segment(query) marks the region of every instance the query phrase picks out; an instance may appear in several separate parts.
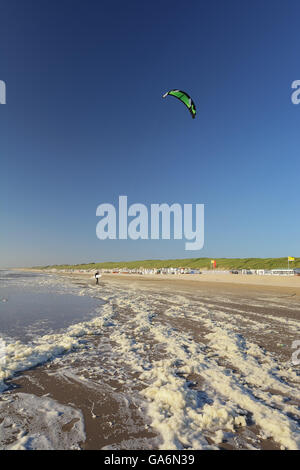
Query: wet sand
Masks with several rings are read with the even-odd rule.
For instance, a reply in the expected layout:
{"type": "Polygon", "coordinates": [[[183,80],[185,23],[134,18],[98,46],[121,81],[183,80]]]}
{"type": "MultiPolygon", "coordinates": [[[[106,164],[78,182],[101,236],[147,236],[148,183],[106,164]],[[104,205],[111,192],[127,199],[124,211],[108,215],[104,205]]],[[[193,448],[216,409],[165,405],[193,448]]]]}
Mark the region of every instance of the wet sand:
{"type": "MultiPolygon", "coordinates": [[[[276,278],[256,276],[210,275],[190,279],[186,276],[157,276],[103,275],[97,287],[91,273],[61,273],[63,278],[103,298],[111,307],[113,325],[98,335],[87,338],[87,350],[82,352],[74,351],[51,362],[20,374],[10,381],[11,389],[3,395],[12,397],[20,392],[42,396],[46,395],[60,403],[82,411],[86,437],[80,444],[81,449],[145,449],[172,448],[168,437],[175,420],[177,426],[175,440],[183,448],[193,448],[191,443],[183,444],[194,433],[201,449],[210,444],[221,449],[272,449],[289,448],[288,441],[273,430],[268,434],[256,408],[261,403],[267,413],[270,409],[281,410],[277,417],[279,421],[289,414],[293,426],[299,426],[300,416],[299,409],[300,401],[297,368],[291,367],[292,341],[300,339],[300,278],[276,278]],[[168,394],[181,390],[180,400],[189,400],[190,395],[197,398],[196,410],[200,417],[203,410],[211,406],[215,413],[223,407],[230,416],[232,406],[239,408],[246,421],[242,427],[229,416],[224,422],[218,416],[202,432],[205,443],[197,433],[197,420],[190,419],[190,425],[185,422],[184,414],[176,414],[182,405],[170,404],[165,396],[157,400],[158,390],[153,385],[157,379],[151,369],[158,370],[161,363],[162,389],[166,389],[168,394]],[[215,396],[216,384],[210,383],[205,367],[197,369],[197,361],[205,361],[206,357],[224,382],[224,392],[221,387],[215,396]],[[225,389],[228,374],[246,397],[244,409],[225,389]],[[168,411],[166,416],[161,418],[162,426],[154,421],[161,407],[168,411]],[[266,384],[258,383],[261,369],[261,377],[266,377],[266,384]],[[223,436],[215,438],[221,428],[223,436]],[[252,401],[246,409],[249,396],[252,401]]],[[[72,420],[62,431],[68,433],[74,424],[72,420]]],[[[190,410],[186,402],[183,409],[190,410]]]]}

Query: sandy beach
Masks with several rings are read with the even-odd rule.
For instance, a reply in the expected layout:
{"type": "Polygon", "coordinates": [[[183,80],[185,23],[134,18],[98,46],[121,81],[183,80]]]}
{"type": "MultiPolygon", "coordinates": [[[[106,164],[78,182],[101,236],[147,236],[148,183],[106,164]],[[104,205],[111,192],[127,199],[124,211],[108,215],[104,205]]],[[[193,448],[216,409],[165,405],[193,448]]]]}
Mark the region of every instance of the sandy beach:
{"type": "MultiPolygon", "coordinates": [[[[38,397],[41,401],[39,409],[65,407],[66,420],[56,425],[61,427],[55,434],[62,437],[56,441],[47,436],[49,446],[87,449],[300,449],[299,422],[300,418],[299,367],[291,363],[293,341],[300,339],[300,278],[225,275],[163,276],[103,275],[97,287],[92,273],[63,273],[55,276],[63,282],[77,287],[82,294],[105,300],[100,322],[81,326],[80,345],[41,365],[19,373],[6,382],[11,387],[0,396],[0,424],[9,411],[11,418],[30,421],[26,407],[20,412],[20,405],[26,397],[38,397]]],[[[26,438],[16,440],[12,432],[4,446],[29,446],[26,438]]],[[[40,422],[44,421],[41,410],[40,422]]],[[[28,423],[29,434],[33,432],[28,423]]]]}
{"type": "MultiPolygon", "coordinates": [[[[157,285],[158,281],[162,287],[168,285],[169,287],[178,286],[195,289],[197,286],[201,287],[222,289],[236,291],[241,290],[244,286],[244,291],[275,291],[285,293],[289,293],[300,296],[300,276],[273,276],[267,275],[263,276],[257,275],[239,275],[216,273],[210,273],[208,274],[200,274],[189,275],[185,274],[179,275],[157,275],[153,274],[147,275],[121,274],[103,274],[103,280],[114,279],[130,281],[138,281],[141,283],[145,282],[149,285],[157,285]]],[[[90,277],[91,273],[79,273],[83,277],[90,277]]]]}

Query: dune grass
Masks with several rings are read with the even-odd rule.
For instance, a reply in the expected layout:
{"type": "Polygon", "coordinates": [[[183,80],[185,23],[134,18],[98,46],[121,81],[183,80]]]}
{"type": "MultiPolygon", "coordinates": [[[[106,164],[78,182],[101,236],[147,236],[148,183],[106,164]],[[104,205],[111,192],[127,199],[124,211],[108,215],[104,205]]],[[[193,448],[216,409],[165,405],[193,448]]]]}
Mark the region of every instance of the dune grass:
{"type": "MultiPolygon", "coordinates": [[[[97,269],[103,269],[126,268],[130,269],[145,268],[182,267],[194,269],[209,269],[211,258],[191,258],[187,259],[157,260],[128,261],[91,263],[70,265],[67,264],[35,267],[37,269],[48,269],[52,268],[59,269],[80,269],[84,270],[97,269]]],[[[235,269],[272,269],[287,268],[288,263],[286,257],[284,258],[216,258],[217,268],[222,270],[235,269]]],[[[295,262],[290,262],[290,268],[300,268],[300,258],[295,258],[295,262]]]]}

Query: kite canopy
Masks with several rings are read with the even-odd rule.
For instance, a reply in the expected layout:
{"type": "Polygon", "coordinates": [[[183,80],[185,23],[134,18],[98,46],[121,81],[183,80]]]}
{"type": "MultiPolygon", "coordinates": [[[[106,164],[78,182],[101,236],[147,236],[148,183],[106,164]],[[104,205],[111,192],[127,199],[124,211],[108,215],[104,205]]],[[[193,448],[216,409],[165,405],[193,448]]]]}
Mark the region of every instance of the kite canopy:
{"type": "Polygon", "coordinates": [[[180,90],[174,89],[169,91],[163,95],[163,99],[169,95],[173,96],[178,99],[185,104],[185,105],[189,110],[193,119],[195,118],[196,114],[196,108],[194,103],[190,96],[185,92],[180,90]]]}

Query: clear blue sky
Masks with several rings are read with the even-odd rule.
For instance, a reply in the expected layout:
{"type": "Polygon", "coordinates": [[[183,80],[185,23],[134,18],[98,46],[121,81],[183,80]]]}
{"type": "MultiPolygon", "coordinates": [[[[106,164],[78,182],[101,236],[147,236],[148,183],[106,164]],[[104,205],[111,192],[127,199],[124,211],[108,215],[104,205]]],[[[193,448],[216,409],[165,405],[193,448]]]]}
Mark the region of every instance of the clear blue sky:
{"type": "Polygon", "coordinates": [[[291,82],[300,78],[299,57],[299,1],[230,0],[188,1],[140,1],[14,0],[1,0],[0,56],[0,79],[7,83],[7,105],[0,105],[0,161],[1,165],[0,206],[0,266],[10,266],[154,258],[201,257],[300,256],[299,185],[300,107],[291,103],[291,82]],[[128,195],[129,203],[205,203],[205,247],[199,252],[186,252],[182,241],[101,241],[96,238],[96,207],[103,202],[115,203],[121,194],[128,195]],[[193,121],[187,110],[174,98],[162,99],[162,94],[172,88],[180,88],[189,92],[197,104],[198,116],[193,121]]]}

